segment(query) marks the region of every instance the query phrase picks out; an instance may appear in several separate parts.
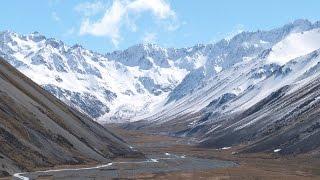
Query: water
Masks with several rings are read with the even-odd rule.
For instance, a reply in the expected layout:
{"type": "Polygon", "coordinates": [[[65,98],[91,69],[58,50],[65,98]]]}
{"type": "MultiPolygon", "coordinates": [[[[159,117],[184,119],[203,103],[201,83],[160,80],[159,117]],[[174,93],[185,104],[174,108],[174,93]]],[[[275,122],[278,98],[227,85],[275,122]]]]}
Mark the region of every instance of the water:
{"type": "Polygon", "coordinates": [[[148,159],[142,161],[122,162],[113,162],[106,165],[98,166],[90,168],[75,169],[67,170],[43,172],[36,172],[23,174],[22,176],[28,177],[32,179],[40,177],[48,177],[56,179],[97,179],[120,178],[124,178],[128,177],[133,178],[138,176],[139,174],[144,173],[154,174],[157,173],[164,173],[182,171],[193,171],[213,169],[229,167],[237,166],[234,162],[211,159],[208,159],[192,157],[189,157],[182,154],[180,155],[166,153],[161,155],[154,155],[148,159]]]}

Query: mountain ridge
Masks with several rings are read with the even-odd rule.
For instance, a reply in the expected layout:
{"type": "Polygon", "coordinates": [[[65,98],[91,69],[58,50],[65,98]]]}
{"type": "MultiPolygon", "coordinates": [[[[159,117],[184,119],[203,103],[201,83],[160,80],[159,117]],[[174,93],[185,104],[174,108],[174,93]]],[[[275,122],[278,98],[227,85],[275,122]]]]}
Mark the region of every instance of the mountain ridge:
{"type": "Polygon", "coordinates": [[[26,77],[1,58],[0,61],[0,79],[1,83],[0,92],[0,142],[1,146],[0,151],[0,172],[11,174],[23,170],[31,170],[41,167],[51,167],[56,165],[71,164],[79,164],[87,162],[107,162],[114,158],[138,155],[126,142],[104,127],[74,109],[69,107],[26,77]]]}
{"type": "Polygon", "coordinates": [[[307,20],[297,20],[292,23],[267,31],[243,32],[228,40],[224,39],[214,44],[199,44],[195,46],[186,48],[163,48],[154,44],[139,44],[123,50],[102,54],[87,50],[80,45],[67,46],[61,41],[51,38],[47,38],[37,32],[24,36],[7,31],[0,34],[0,54],[10,63],[64,102],[95,119],[101,123],[135,121],[146,117],[160,106],[163,106],[183,97],[199,85],[193,81],[200,82],[207,78],[215,75],[241,61],[248,61],[269,50],[274,45],[291,33],[305,31],[319,27],[319,22],[312,23],[307,20]],[[38,77],[40,73],[45,77],[38,77]],[[72,85],[65,82],[74,82],[72,85]]]}

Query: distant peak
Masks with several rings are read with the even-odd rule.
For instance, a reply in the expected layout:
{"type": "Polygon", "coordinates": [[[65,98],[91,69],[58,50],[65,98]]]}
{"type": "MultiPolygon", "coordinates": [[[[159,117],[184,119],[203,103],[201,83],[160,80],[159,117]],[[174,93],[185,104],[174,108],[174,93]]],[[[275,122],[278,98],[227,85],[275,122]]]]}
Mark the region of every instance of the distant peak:
{"type": "Polygon", "coordinates": [[[291,32],[299,32],[309,30],[313,28],[313,25],[309,20],[305,19],[298,19],[296,20],[291,23],[284,26],[283,28],[285,28],[289,26],[291,30],[291,32]]]}
{"type": "Polygon", "coordinates": [[[46,37],[38,32],[39,31],[35,31],[29,35],[28,36],[29,38],[36,42],[38,42],[46,39],[46,37]]]}
{"type": "Polygon", "coordinates": [[[16,32],[9,30],[5,30],[1,32],[1,34],[5,34],[13,36],[17,36],[18,34],[16,32]]]}
{"type": "Polygon", "coordinates": [[[5,30],[0,32],[3,34],[6,33],[7,34],[12,32],[9,30],[5,30]]]}
{"type": "Polygon", "coordinates": [[[41,34],[37,31],[35,31],[30,34],[34,35],[39,35],[41,34]]]}
{"type": "Polygon", "coordinates": [[[298,19],[296,20],[292,23],[292,24],[296,26],[307,25],[311,25],[312,24],[309,20],[305,19],[298,19]]]}
{"type": "Polygon", "coordinates": [[[77,48],[83,49],[83,46],[79,44],[75,44],[70,48],[73,49],[79,49],[77,48]]]}
{"type": "Polygon", "coordinates": [[[46,40],[46,44],[52,46],[54,48],[58,48],[63,46],[65,44],[60,40],[58,40],[54,38],[50,38],[46,40]]]}
{"type": "Polygon", "coordinates": [[[135,50],[137,49],[146,51],[147,50],[158,50],[163,49],[163,48],[156,44],[150,43],[139,43],[141,44],[137,44],[130,47],[127,49],[131,49],[135,50]]]}
{"type": "Polygon", "coordinates": [[[199,48],[204,47],[206,46],[206,45],[202,43],[199,43],[194,46],[195,47],[201,47],[199,48]]]}
{"type": "Polygon", "coordinates": [[[136,46],[138,46],[146,48],[155,48],[155,47],[159,48],[160,46],[154,43],[141,43],[136,46]]]}

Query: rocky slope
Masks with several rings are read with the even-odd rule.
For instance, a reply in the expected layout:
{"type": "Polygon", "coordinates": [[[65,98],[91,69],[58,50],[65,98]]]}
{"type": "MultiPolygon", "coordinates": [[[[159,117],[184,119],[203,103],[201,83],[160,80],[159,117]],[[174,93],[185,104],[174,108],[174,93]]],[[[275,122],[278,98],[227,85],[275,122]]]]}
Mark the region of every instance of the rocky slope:
{"type": "Polygon", "coordinates": [[[116,157],[123,157],[138,154],[132,150],[128,144],[108,130],[88,117],[69,107],[37,85],[6,62],[1,57],[0,62],[0,160],[0,175],[6,175],[22,171],[30,170],[40,167],[51,167],[55,165],[70,164],[78,164],[88,162],[107,162],[116,157]]]}

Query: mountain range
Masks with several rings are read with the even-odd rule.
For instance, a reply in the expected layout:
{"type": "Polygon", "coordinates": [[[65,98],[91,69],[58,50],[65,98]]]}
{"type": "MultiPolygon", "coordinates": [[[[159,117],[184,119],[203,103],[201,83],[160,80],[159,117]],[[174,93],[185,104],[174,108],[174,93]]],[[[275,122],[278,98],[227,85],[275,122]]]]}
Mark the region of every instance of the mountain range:
{"type": "Polygon", "coordinates": [[[317,108],[319,104],[318,92],[320,39],[320,22],[311,22],[307,20],[297,20],[282,27],[265,31],[247,32],[240,33],[229,39],[224,39],[213,44],[200,44],[186,48],[163,48],[154,44],[139,44],[124,50],[101,54],[86,49],[79,45],[69,46],[61,41],[46,37],[37,32],[27,35],[22,35],[9,31],[0,32],[0,55],[20,71],[65,103],[95,119],[98,123],[126,123],[126,128],[144,128],[157,133],[166,133],[174,135],[196,137],[201,146],[220,148],[250,142],[252,143],[242,151],[250,152],[278,150],[282,153],[298,153],[312,151],[320,146],[315,140],[320,136],[319,122],[317,108]]]}
{"type": "Polygon", "coordinates": [[[66,103],[95,119],[100,123],[133,121],[141,119],[163,106],[188,94],[192,89],[197,88],[202,80],[213,76],[237,63],[251,60],[270,48],[291,33],[307,31],[318,27],[319,23],[311,23],[305,20],[299,20],[279,28],[268,31],[246,32],[241,33],[230,39],[224,39],[214,44],[198,45],[192,47],[179,49],[171,48],[162,48],[153,44],[139,44],[122,51],[101,54],[85,49],[79,45],[68,46],[61,41],[51,38],[47,38],[37,32],[27,35],[20,35],[14,32],[6,31],[0,33],[0,55],[6,59],[12,65],[60,99],[66,103]]]}

